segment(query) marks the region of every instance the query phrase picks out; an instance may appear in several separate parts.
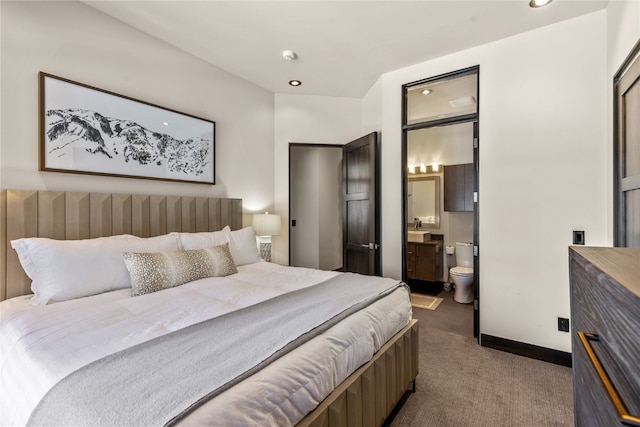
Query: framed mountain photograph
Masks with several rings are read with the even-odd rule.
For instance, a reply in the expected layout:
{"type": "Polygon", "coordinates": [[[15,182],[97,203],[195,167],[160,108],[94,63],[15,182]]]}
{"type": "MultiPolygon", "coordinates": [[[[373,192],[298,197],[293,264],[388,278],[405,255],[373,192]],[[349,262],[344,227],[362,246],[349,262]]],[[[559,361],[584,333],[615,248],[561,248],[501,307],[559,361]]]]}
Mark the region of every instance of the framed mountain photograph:
{"type": "Polygon", "coordinates": [[[39,121],[40,133],[39,170],[44,171],[62,172],[211,184],[215,184],[215,122],[165,108],[52,75],[39,72],[39,121]]]}

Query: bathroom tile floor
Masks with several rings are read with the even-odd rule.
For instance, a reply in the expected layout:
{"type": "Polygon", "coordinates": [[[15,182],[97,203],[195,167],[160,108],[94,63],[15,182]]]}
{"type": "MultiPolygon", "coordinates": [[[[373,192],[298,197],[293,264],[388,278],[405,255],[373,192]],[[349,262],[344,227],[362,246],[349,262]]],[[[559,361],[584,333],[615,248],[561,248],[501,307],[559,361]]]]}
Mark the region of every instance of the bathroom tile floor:
{"type": "Polygon", "coordinates": [[[443,298],[442,303],[438,306],[436,310],[430,310],[413,307],[413,317],[420,320],[420,324],[426,327],[453,333],[464,336],[473,336],[473,304],[460,304],[453,299],[454,291],[448,292],[442,291],[435,296],[443,298]]]}

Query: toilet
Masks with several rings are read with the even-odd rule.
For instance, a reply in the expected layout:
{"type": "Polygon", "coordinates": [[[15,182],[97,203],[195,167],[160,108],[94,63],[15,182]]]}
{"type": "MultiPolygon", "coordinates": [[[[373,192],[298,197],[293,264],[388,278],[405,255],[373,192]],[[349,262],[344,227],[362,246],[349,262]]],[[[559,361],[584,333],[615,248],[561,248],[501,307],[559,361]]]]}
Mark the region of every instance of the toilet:
{"type": "Polygon", "coordinates": [[[449,270],[450,275],[453,281],[455,289],[454,296],[454,301],[461,303],[471,303],[474,297],[473,290],[473,280],[474,276],[473,269],[473,243],[466,243],[456,242],[456,253],[457,265],[449,270]]]}

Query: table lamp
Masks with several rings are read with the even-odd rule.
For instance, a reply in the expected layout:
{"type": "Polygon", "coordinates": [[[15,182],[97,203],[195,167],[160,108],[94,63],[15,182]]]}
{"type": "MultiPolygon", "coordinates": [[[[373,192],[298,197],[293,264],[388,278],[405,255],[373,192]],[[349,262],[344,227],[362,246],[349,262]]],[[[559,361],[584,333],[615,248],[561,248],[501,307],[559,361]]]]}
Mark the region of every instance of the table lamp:
{"type": "Polygon", "coordinates": [[[252,225],[260,242],[260,255],[263,260],[270,262],[271,260],[271,237],[274,236],[280,235],[281,231],[281,220],[280,215],[265,213],[263,214],[254,214],[252,225]]]}

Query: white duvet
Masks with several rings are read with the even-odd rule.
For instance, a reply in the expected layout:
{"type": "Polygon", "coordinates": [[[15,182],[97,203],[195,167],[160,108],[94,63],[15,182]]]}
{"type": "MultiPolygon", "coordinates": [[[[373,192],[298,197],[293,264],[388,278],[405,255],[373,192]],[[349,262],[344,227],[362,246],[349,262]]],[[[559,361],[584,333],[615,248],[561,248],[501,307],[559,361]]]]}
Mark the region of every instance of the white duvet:
{"type": "MultiPolygon", "coordinates": [[[[289,291],[306,287],[328,279],[340,273],[288,267],[262,262],[238,267],[238,273],[228,277],[204,279],[159,292],[130,298],[130,288],[45,306],[30,306],[28,296],[15,298],[0,303],[0,425],[24,425],[33,409],[48,390],[62,378],[88,363],[128,347],[195,323],[239,309],[289,291]]],[[[281,425],[294,424],[317,405],[335,386],[371,357],[374,352],[411,319],[411,308],[407,291],[403,288],[374,303],[364,312],[357,313],[216,398],[184,420],[182,424],[237,425],[281,425]],[[334,360],[327,365],[326,358],[334,360]]]]}

